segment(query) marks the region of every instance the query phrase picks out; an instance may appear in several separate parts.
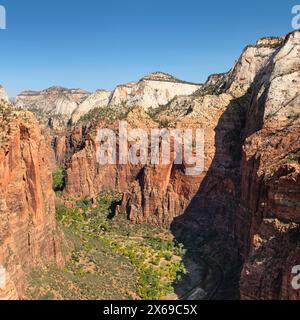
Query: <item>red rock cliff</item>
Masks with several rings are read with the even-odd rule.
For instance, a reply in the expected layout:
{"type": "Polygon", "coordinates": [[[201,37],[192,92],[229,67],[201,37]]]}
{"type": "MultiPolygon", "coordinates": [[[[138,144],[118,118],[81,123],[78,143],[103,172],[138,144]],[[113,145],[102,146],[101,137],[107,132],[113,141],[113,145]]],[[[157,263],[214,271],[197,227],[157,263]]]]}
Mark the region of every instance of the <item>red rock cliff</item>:
{"type": "Polygon", "coordinates": [[[294,32],[286,37],[283,46],[277,51],[265,72],[266,76],[259,80],[253,93],[251,106],[248,110],[246,132],[247,137],[243,151],[242,172],[242,189],[240,206],[236,221],[238,238],[242,256],[245,261],[241,276],[240,284],[241,296],[246,299],[300,299],[299,291],[294,290],[291,284],[292,278],[292,267],[300,264],[300,252],[299,248],[300,232],[300,99],[300,32],[294,32]]]}
{"type": "Polygon", "coordinates": [[[49,169],[48,156],[50,152],[40,133],[39,127],[33,115],[26,112],[15,112],[11,110],[10,106],[1,104],[0,122],[1,126],[0,166],[0,265],[6,269],[6,284],[0,291],[0,297],[4,299],[10,299],[22,297],[25,289],[25,274],[43,263],[53,261],[62,263],[55,219],[55,196],[52,190],[52,176],[49,169]]]}

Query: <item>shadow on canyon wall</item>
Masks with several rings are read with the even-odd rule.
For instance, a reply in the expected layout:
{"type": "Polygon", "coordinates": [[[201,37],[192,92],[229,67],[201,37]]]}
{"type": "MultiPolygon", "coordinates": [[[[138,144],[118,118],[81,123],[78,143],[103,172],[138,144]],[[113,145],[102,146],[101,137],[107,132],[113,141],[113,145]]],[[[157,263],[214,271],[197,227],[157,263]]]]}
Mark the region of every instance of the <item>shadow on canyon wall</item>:
{"type": "MultiPolygon", "coordinates": [[[[246,138],[263,127],[266,99],[269,88],[270,76],[274,67],[272,58],[270,64],[257,75],[250,88],[245,95],[232,101],[220,118],[215,129],[215,156],[196,194],[183,214],[175,219],[171,225],[171,230],[176,240],[184,245],[187,250],[184,259],[185,267],[190,276],[181,275],[184,280],[174,284],[175,292],[183,299],[239,299],[239,278],[243,263],[240,252],[238,239],[240,235],[236,231],[236,223],[244,219],[238,219],[241,188],[243,149],[243,144],[246,138]],[[267,84],[262,95],[258,98],[258,93],[264,83],[267,84]],[[198,263],[201,268],[197,270],[191,261],[198,263]],[[202,291],[200,287],[205,290],[206,294],[202,291]]],[[[251,219],[244,229],[246,233],[243,238],[249,237],[251,219]]]]}

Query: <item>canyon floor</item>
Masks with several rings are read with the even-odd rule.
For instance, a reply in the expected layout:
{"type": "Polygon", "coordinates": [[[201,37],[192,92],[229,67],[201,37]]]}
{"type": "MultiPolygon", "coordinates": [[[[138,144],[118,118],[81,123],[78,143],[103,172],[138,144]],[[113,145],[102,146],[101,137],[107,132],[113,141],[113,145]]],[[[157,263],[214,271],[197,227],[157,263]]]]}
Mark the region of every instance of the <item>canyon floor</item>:
{"type": "Polygon", "coordinates": [[[125,216],[114,217],[114,206],[120,202],[120,194],[100,194],[95,205],[89,197],[81,198],[57,200],[56,215],[59,225],[62,229],[67,240],[65,251],[71,251],[71,258],[64,268],[59,268],[53,264],[33,270],[28,277],[28,286],[26,294],[22,299],[72,299],[181,299],[205,299],[212,295],[221,280],[215,278],[211,264],[204,259],[198,251],[191,256],[187,256],[183,245],[176,242],[170,230],[149,225],[132,225],[125,216]],[[189,265],[191,272],[187,273],[184,265],[189,265]]]}

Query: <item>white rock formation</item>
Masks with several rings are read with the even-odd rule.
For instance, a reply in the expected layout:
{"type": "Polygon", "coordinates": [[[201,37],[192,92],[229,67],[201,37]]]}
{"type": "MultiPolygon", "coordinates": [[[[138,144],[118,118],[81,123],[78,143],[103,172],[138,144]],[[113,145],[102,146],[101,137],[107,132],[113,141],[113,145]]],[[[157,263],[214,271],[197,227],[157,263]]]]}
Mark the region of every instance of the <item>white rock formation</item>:
{"type": "Polygon", "coordinates": [[[60,126],[66,124],[69,120],[72,114],[75,110],[90,94],[89,92],[79,89],[68,89],[60,87],[51,87],[51,88],[44,90],[40,92],[30,91],[26,91],[17,96],[15,103],[15,106],[18,108],[29,110],[34,112],[42,123],[47,124],[48,122],[55,126],[60,126]]]}
{"type": "Polygon", "coordinates": [[[91,110],[98,107],[127,108],[139,106],[146,110],[158,108],[170,102],[175,96],[190,95],[199,89],[202,85],[185,82],[177,79],[165,73],[157,72],[149,75],[143,78],[139,81],[117,86],[113,92],[106,90],[98,90],[92,94],[80,89],[73,89],[71,90],[59,87],[52,87],[40,92],[26,91],[17,96],[16,101],[16,107],[33,111],[44,124],[49,124],[54,127],[63,125],[72,120],[72,123],[76,123],[80,118],[91,110]]]}
{"type": "Polygon", "coordinates": [[[181,81],[167,74],[158,72],[149,75],[141,79],[140,81],[118,86],[113,93],[109,105],[113,107],[127,107],[140,106],[145,110],[158,108],[170,102],[175,96],[190,95],[199,89],[202,85],[181,81]]]}
{"type": "Polygon", "coordinates": [[[75,110],[72,115],[72,121],[73,123],[77,122],[80,118],[82,116],[89,112],[91,110],[98,107],[106,107],[109,103],[111,95],[112,92],[107,90],[97,90],[96,92],[92,94],[78,106],[75,110]]]}
{"type": "Polygon", "coordinates": [[[171,101],[175,96],[190,95],[199,89],[202,85],[185,82],[177,79],[170,75],[161,72],[157,72],[146,76],[137,82],[132,82],[122,85],[117,86],[113,92],[101,90],[97,91],[85,100],[75,111],[72,116],[72,122],[75,123],[78,119],[89,111],[97,107],[108,107],[119,109],[128,108],[138,106],[146,110],[159,108],[161,106],[165,105],[171,101]]]}
{"type": "Polygon", "coordinates": [[[285,44],[274,58],[274,64],[269,82],[268,94],[267,94],[265,106],[265,119],[272,118],[280,121],[292,118],[296,118],[300,119],[300,31],[297,31],[290,34],[287,38],[285,44]]]}
{"type": "Polygon", "coordinates": [[[51,88],[44,90],[40,92],[28,91],[23,92],[17,96],[16,101],[16,107],[27,109],[39,109],[47,114],[61,115],[70,116],[80,103],[88,97],[89,93],[83,90],[79,89],[67,89],[60,87],[51,87],[51,88]]]}
{"type": "Polygon", "coordinates": [[[229,91],[233,96],[238,97],[244,94],[248,90],[255,79],[256,76],[258,76],[260,71],[267,65],[271,58],[276,53],[278,49],[282,44],[283,38],[278,37],[278,38],[271,37],[269,38],[263,38],[257,41],[256,45],[250,45],[246,47],[239,59],[233,68],[228,74],[229,82],[230,84],[229,91]]]}

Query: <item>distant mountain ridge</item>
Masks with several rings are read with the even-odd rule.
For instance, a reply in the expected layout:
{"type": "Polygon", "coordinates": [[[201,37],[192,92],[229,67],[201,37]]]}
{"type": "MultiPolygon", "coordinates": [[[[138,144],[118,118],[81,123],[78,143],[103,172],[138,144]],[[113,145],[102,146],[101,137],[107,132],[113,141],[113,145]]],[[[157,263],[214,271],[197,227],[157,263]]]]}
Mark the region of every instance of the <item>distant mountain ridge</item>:
{"type": "Polygon", "coordinates": [[[46,125],[50,123],[55,127],[59,127],[70,122],[75,123],[84,115],[91,110],[95,108],[111,107],[116,108],[130,107],[138,105],[147,110],[151,108],[155,109],[170,102],[176,96],[193,94],[192,93],[201,88],[201,84],[196,84],[180,80],[166,73],[160,72],[155,72],[145,76],[137,82],[132,82],[125,84],[118,85],[113,91],[107,90],[97,90],[94,94],[81,89],[69,89],[57,86],[54,86],[41,91],[25,91],[19,94],[16,99],[15,107],[32,111],[37,114],[40,121],[46,125]]]}

